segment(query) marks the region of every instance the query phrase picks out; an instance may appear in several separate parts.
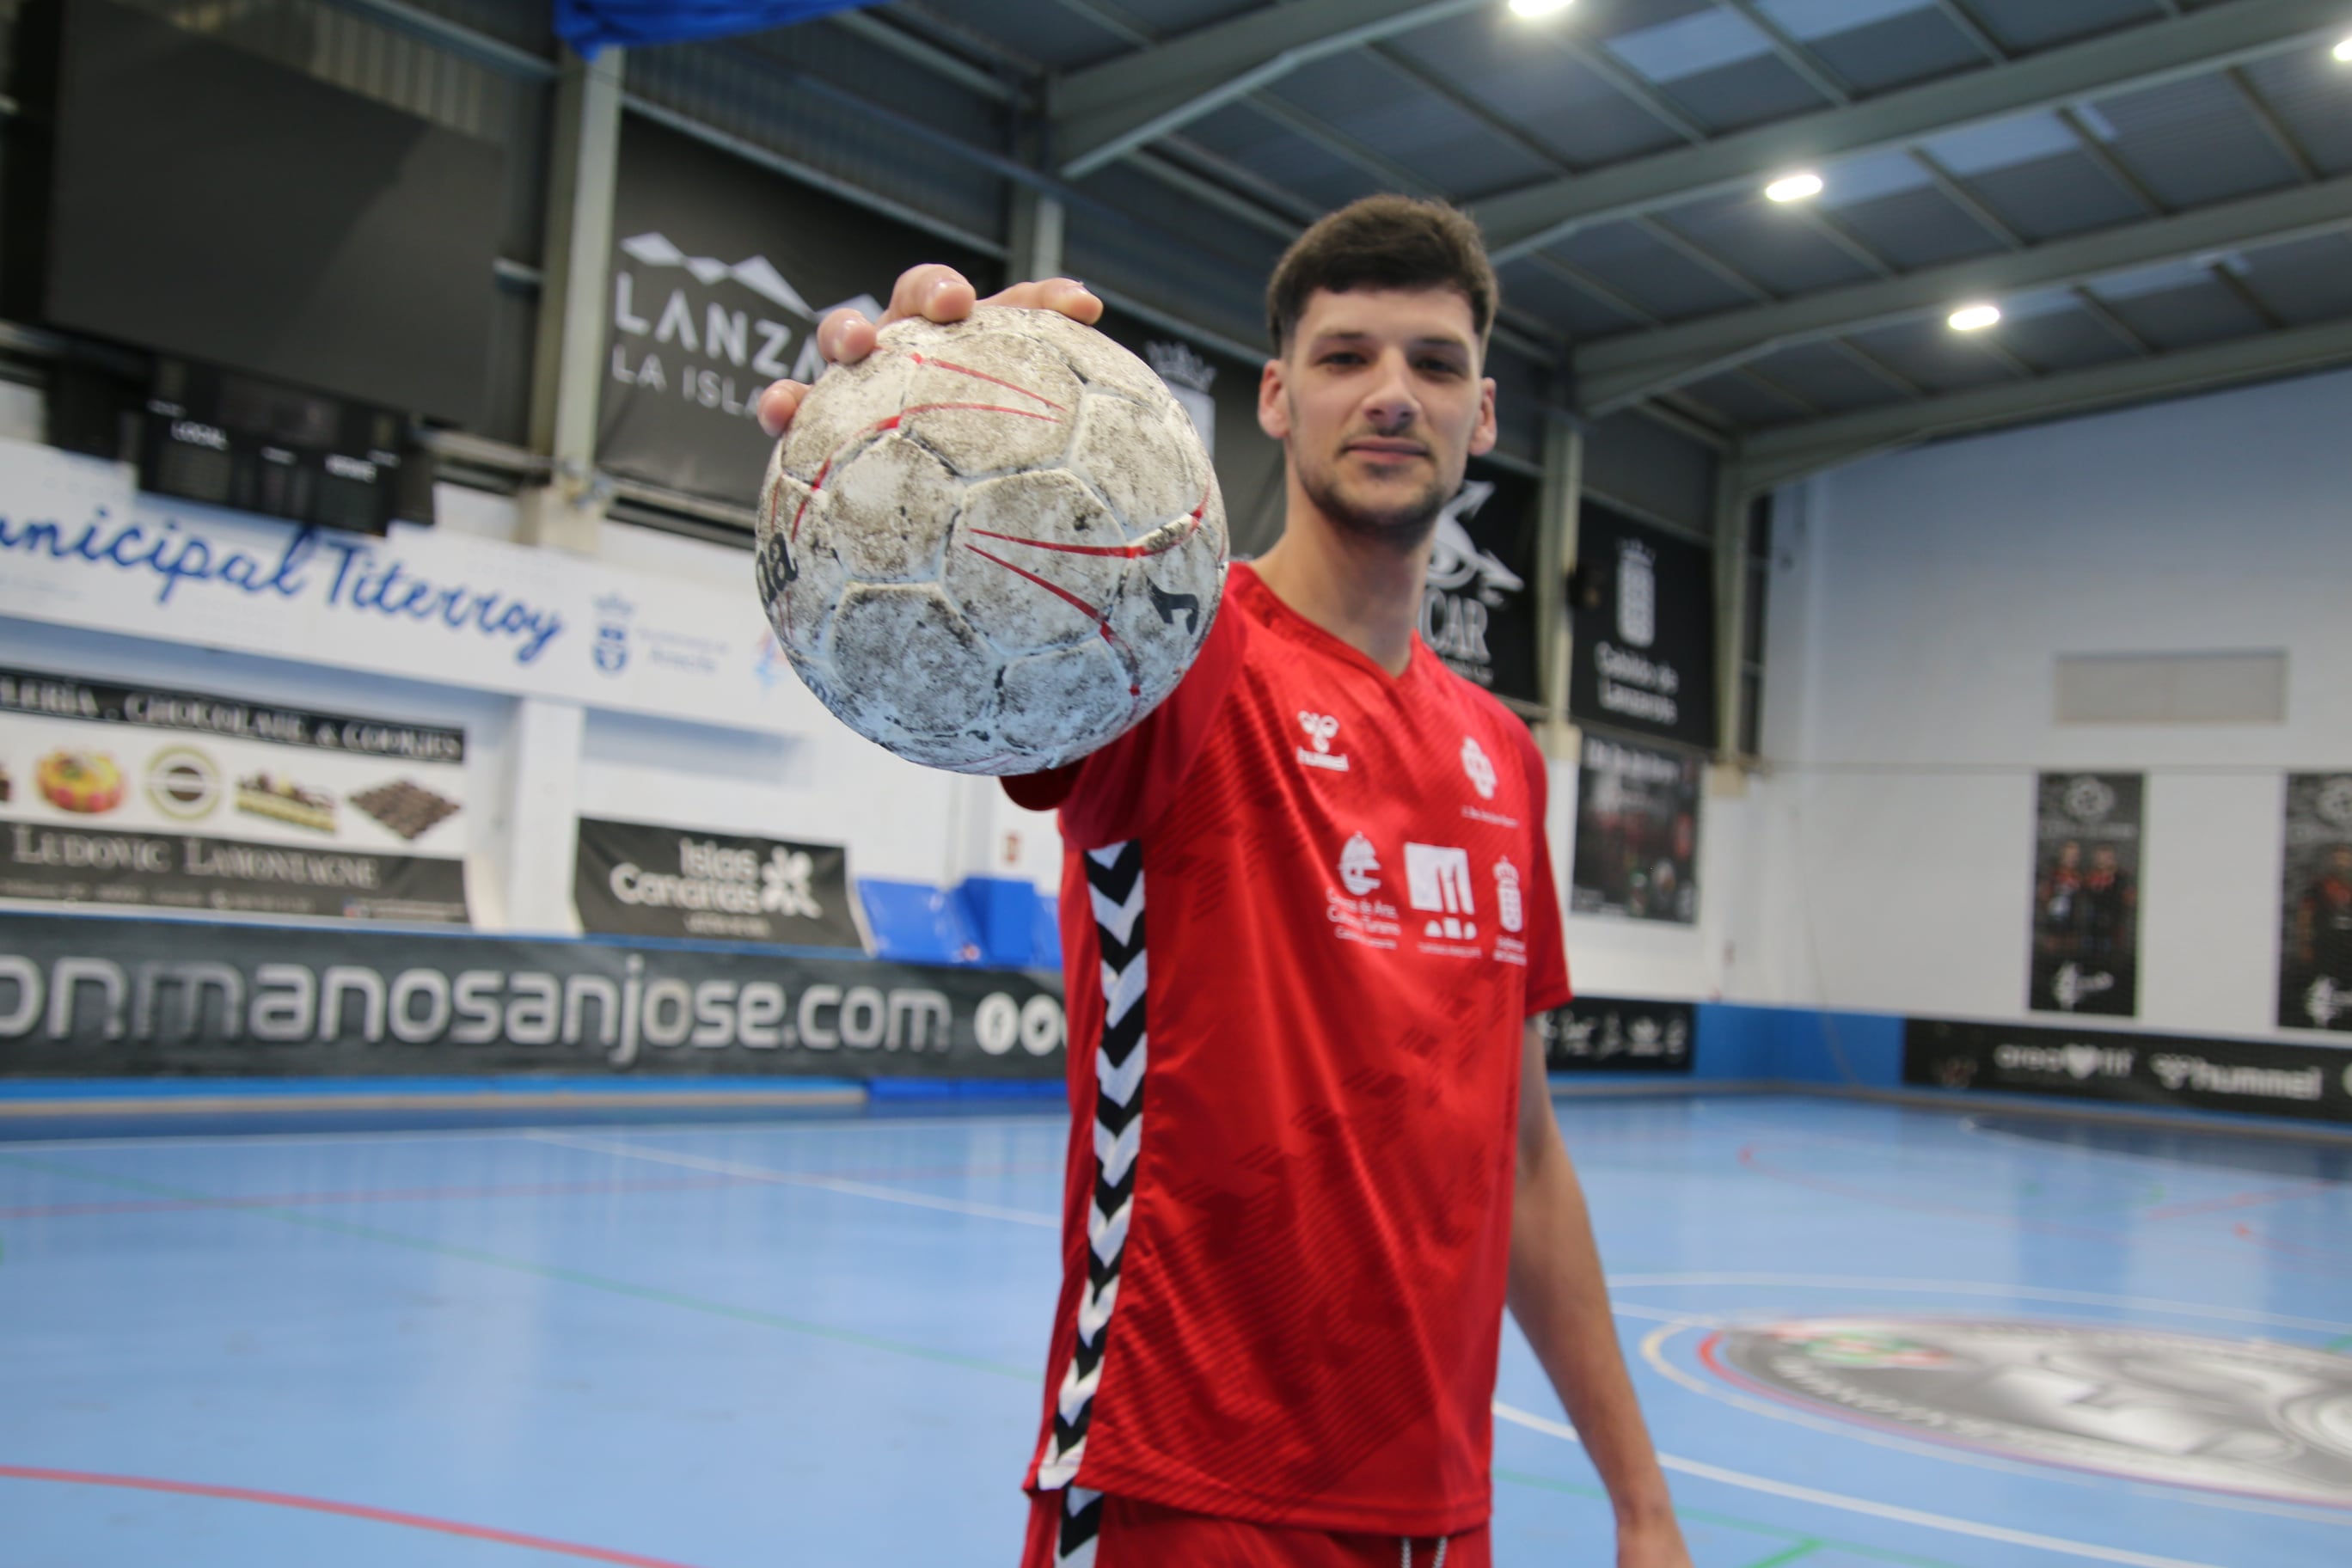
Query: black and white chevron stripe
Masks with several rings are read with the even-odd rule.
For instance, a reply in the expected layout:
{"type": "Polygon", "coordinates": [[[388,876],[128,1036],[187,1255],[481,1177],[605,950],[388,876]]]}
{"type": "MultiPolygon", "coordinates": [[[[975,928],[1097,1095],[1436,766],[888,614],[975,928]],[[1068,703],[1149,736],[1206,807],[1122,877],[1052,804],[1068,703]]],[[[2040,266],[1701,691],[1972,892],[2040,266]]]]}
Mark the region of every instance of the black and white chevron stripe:
{"type": "Polygon", "coordinates": [[[1098,1494],[1073,1486],[1083,1457],[1094,1395],[1099,1383],[1132,1207],[1140,1137],[1148,1048],[1146,1026],[1148,977],[1141,844],[1132,840],[1087,852],[1085,866],[1100,951],[1105,1019],[1096,1063],[1095,1180],[1088,1216],[1088,1275],[1079,1300],[1076,1344],[1057,1396],[1053,1426],[1038,1471],[1041,1488],[1069,1488],[1061,1535],[1061,1561],[1075,1564],[1091,1562],[1100,1511],[1098,1494]]]}

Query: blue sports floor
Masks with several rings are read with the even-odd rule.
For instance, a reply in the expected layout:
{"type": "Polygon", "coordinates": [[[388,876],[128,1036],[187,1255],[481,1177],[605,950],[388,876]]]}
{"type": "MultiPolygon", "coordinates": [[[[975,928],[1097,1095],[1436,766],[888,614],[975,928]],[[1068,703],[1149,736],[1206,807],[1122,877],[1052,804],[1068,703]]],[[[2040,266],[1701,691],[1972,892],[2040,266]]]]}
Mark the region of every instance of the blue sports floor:
{"type": "MultiPolygon", "coordinates": [[[[1055,1276],[1059,1119],[992,1114],[499,1131],[168,1138],[0,1145],[0,1562],[16,1568],[127,1564],[521,1565],[566,1560],[656,1565],[1011,1564],[1024,1520],[1016,1483],[1033,1437],[1055,1276]]],[[[2342,1568],[2352,1562],[2352,1495],[2334,1505],[2201,1490],[2021,1460],[1803,1407],[1729,1375],[1718,1328],[1834,1316],[2119,1326],[2318,1350],[2352,1349],[2352,1161],[2343,1147],[1943,1114],[1839,1101],[1730,1097],[1565,1101],[1559,1116],[1591,1195],[1626,1345],[1701,1568],[2001,1568],[2099,1563],[2200,1568],[2342,1568]]],[[[1530,1354],[1512,1331],[1498,1387],[1496,1547],[1507,1568],[1609,1563],[1607,1508],[1530,1354]]],[[[2176,1400],[2300,1399],[2305,1426],[2352,1456],[2352,1396],[2258,1377],[2222,1390],[2177,1379],[2176,1400]]],[[[2210,1426],[2175,1412],[2135,1427],[2187,1454],[2216,1446],[2210,1426]]],[[[2062,1394],[2101,1420],[2152,1397],[2136,1385],[2062,1394]]]]}

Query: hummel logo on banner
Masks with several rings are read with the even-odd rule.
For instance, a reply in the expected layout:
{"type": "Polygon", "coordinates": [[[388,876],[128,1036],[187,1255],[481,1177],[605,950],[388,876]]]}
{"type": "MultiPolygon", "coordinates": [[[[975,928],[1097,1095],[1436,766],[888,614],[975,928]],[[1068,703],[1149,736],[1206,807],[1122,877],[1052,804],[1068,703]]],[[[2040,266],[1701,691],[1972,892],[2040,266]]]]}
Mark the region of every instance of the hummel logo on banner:
{"type": "Polygon", "coordinates": [[[1297,715],[1302,727],[1311,742],[1312,749],[1301,747],[1296,752],[1301,764],[1332,771],[1349,771],[1349,759],[1345,753],[1333,754],[1330,748],[1340,724],[1336,716],[1302,711],[1297,715]]]}
{"type": "Polygon", "coordinates": [[[1461,759],[1466,774],[1482,799],[1492,800],[1496,793],[1497,777],[1493,764],[1475,738],[1465,736],[1461,752],[1461,759]]]}
{"type": "Polygon", "coordinates": [[[1475,913],[1468,854],[1466,849],[1408,842],[1405,847],[1409,897],[1412,909],[1439,914],[1426,923],[1424,935],[1458,940],[1475,939],[1478,931],[1475,923],[1464,918],[1475,913]]]}

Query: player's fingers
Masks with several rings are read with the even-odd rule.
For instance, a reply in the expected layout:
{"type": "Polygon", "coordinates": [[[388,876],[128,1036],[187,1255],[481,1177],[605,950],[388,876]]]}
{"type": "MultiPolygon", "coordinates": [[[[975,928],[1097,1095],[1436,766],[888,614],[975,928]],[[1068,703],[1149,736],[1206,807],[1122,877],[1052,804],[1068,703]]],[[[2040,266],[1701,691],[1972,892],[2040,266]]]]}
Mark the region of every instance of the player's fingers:
{"type": "Polygon", "coordinates": [[[872,352],[877,340],[877,327],[856,310],[845,307],[829,313],[818,328],[817,342],[820,353],[828,363],[847,363],[861,360],[872,352]]]}
{"type": "Polygon", "coordinates": [[[1085,282],[1066,278],[1056,278],[1014,285],[992,297],[987,303],[1056,311],[1090,326],[1099,321],[1104,311],[1104,302],[1089,291],[1085,282]]]}
{"type": "Polygon", "coordinates": [[[961,273],[943,264],[925,264],[908,269],[898,279],[881,324],[919,317],[941,323],[963,320],[977,299],[975,289],[961,273]]]}
{"type": "Polygon", "coordinates": [[[789,426],[809,388],[806,384],[784,379],[772,384],[762,391],[758,400],[757,416],[761,427],[772,437],[780,437],[789,426]]]}

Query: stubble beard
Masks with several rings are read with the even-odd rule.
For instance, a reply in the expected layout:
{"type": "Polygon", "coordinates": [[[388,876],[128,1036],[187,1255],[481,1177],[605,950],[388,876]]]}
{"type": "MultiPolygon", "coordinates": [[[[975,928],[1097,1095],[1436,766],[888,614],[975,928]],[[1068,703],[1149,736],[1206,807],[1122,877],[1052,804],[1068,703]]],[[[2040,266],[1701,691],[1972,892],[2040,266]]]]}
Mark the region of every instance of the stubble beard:
{"type": "Polygon", "coordinates": [[[1301,485],[1320,513],[1342,531],[1366,542],[1402,551],[1414,550],[1428,541],[1452,488],[1436,477],[1420,494],[1405,503],[1385,508],[1365,507],[1344,497],[1334,468],[1301,473],[1301,485]]]}

